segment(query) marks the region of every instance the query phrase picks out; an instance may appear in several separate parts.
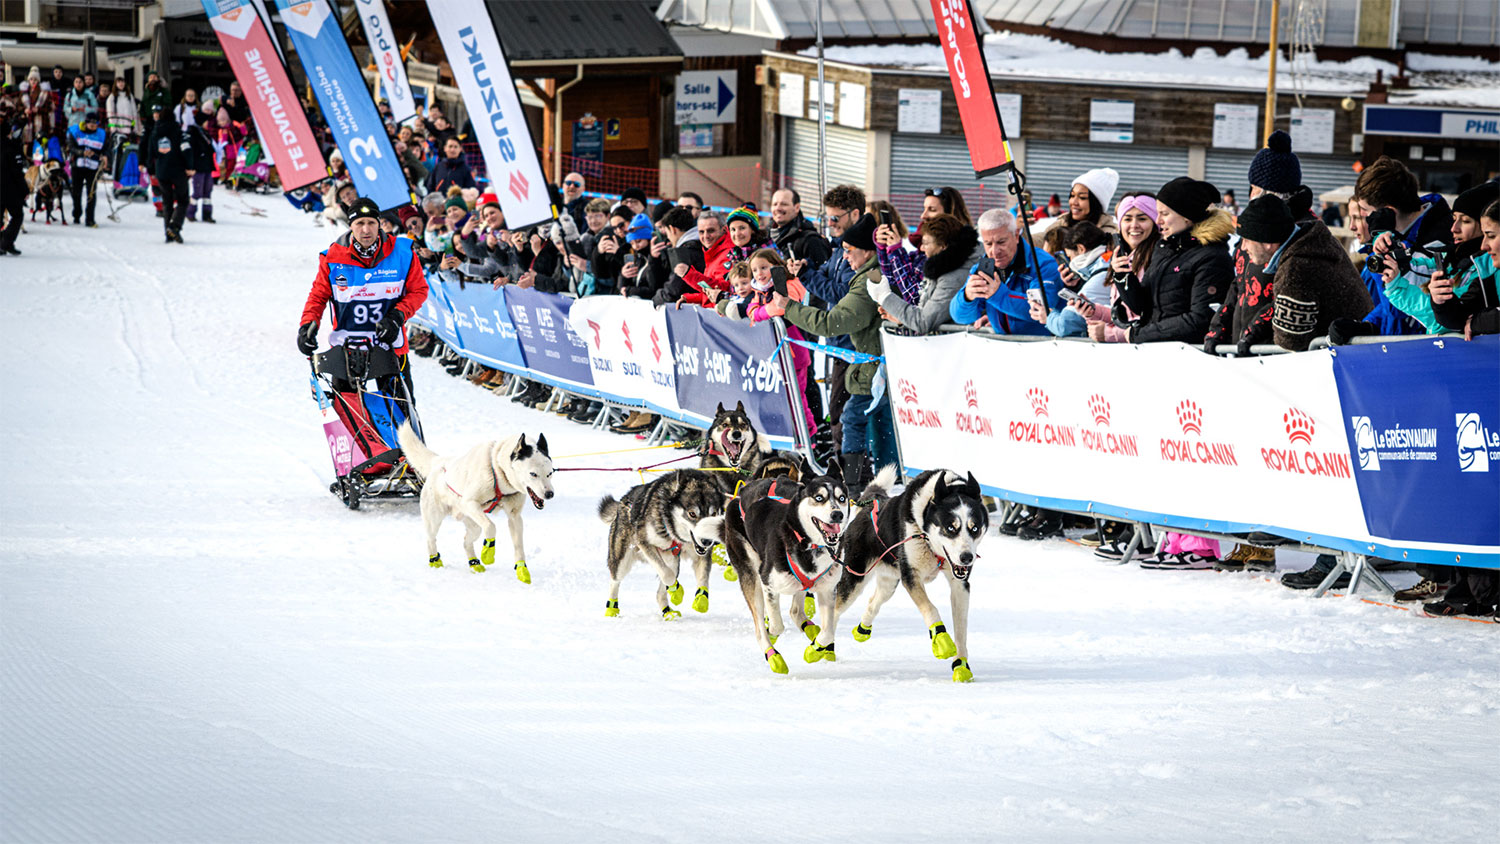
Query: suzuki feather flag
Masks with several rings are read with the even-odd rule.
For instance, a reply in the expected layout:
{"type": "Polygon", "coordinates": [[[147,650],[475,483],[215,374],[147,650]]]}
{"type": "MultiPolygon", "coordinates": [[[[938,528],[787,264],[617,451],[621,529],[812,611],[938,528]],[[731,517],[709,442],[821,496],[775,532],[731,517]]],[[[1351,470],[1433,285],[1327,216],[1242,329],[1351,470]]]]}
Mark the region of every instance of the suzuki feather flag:
{"type": "Polygon", "coordinates": [[[356,0],[355,4],[380,80],[380,84],[391,107],[393,120],[400,123],[416,115],[417,109],[403,63],[400,46],[394,34],[383,0],[356,0]]]}
{"type": "Polygon", "coordinates": [[[247,0],[203,0],[203,6],[234,73],[247,95],[249,107],[256,123],[260,140],[274,162],[283,188],[293,190],[322,180],[328,174],[320,150],[267,26],[247,0]]]}
{"type": "Polygon", "coordinates": [[[381,119],[339,25],[326,0],[276,0],[276,5],[336,143],[342,152],[349,172],[361,196],[373,199],[381,209],[390,209],[412,201],[405,177],[381,119]]]}
{"type": "Polygon", "coordinates": [[[514,230],[554,218],[546,183],[498,36],[484,0],[429,0],[428,8],[469,113],[494,191],[500,200],[508,228],[514,230]]]}
{"type": "Polygon", "coordinates": [[[949,72],[976,178],[985,177],[1012,166],[1012,160],[992,90],[989,75],[975,26],[970,0],[931,0],[936,20],[939,39],[949,72]]]}

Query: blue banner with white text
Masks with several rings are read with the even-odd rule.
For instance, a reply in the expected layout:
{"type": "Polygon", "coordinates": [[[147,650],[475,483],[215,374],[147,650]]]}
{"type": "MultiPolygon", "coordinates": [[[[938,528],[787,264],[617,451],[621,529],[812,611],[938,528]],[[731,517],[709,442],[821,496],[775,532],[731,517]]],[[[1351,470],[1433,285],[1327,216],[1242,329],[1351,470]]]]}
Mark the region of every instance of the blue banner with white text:
{"type": "Polygon", "coordinates": [[[371,199],[384,211],[412,201],[404,174],[360,69],[356,63],[335,14],[325,0],[276,0],[276,6],[337,145],[342,152],[350,175],[361,196],[371,199]]]}
{"type": "Polygon", "coordinates": [[[796,431],[781,365],[775,353],[779,344],[771,322],[752,323],[730,320],[702,308],[666,308],[667,321],[676,367],[675,379],[678,402],[685,415],[697,417],[704,424],[711,421],[719,404],[732,408],[742,401],[758,431],[775,440],[796,440],[796,431]]]}
{"type": "Polygon", "coordinates": [[[1334,371],[1357,483],[1370,535],[1397,543],[1416,542],[1468,549],[1471,555],[1500,553],[1500,337],[1483,337],[1468,342],[1450,335],[1440,339],[1338,348],[1334,356],[1334,371]]]}
{"type": "Polygon", "coordinates": [[[587,394],[594,394],[592,372],[587,344],[572,328],[568,317],[573,299],[509,285],[503,289],[511,320],[529,369],[569,388],[587,394]]]}

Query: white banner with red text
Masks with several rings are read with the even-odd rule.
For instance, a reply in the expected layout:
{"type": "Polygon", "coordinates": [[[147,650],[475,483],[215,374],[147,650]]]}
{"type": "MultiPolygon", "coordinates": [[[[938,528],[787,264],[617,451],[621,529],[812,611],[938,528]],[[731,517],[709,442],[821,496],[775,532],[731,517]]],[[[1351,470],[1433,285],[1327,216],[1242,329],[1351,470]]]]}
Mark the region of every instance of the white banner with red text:
{"type": "Polygon", "coordinates": [[[1059,341],[1007,342],[966,333],[922,337],[884,336],[890,398],[907,472],[939,467],[972,471],[988,492],[1013,501],[1096,513],[1180,529],[1230,533],[1265,531],[1327,547],[1372,554],[1329,352],[1224,360],[1182,344],[1117,345],[1059,341]]]}

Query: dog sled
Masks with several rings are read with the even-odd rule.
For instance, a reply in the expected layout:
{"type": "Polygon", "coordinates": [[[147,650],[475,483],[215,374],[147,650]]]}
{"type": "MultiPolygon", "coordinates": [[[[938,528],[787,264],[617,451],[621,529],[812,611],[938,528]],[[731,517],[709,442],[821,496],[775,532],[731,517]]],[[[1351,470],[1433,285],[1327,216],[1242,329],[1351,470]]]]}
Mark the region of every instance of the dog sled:
{"type": "Polygon", "coordinates": [[[397,355],[363,338],[350,338],[343,344],[315,354],[312,363],[311,388],[320,410],[336,478],[328,489],[350,509],[356,511],[364,500],[415,498],[421,493],[421,480],[411,468],[398,445],[398,429],[409,418],[402,407],[411,409],[410,422],[420,436],[421,425],[397,355]]]}

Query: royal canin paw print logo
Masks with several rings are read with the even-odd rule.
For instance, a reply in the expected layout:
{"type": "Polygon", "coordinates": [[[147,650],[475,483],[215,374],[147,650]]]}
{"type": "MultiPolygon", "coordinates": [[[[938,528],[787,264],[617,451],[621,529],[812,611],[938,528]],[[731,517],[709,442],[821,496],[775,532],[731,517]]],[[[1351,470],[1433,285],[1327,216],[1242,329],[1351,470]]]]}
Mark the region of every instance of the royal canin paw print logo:
{"type": "Polygon", "coordinates": [[[1190,433],[1201,436],[1203,412],[1193,400],[1183,400],[1176,408],[1177,419],[1184,434],[1190,433]]]}
{"type": "Polygon", "coordinates": [[[977,410],[978,408],[977,392],[972,379],[965,382],[963,389],[967,406],[977,410]]]}
{"type": "Polygon", "coordinates": [[[1037,418],[1046,417],[1050,417],[1048,406],[1049,400],[1047,394],[1039,388],[1033,388],[1027,391],[1027,398],[1032,408],[1034,414],[1037,418]]]}
{"type": "Polygon", "coordinates": [[[1283,415],[1284,428],[1290,443],[1302,442],[1309,445],[1316,427],[1314,419],[1296,407],[1291,407],[1283,415]]]}
{"type": "Polygon", "coordinates": [[[909,382],[904,379],[897,379],[897,392],[905,403],[914,405],[918,405],[918,395],[915,387],[909,382]]]}
{"type": "Polygon", "coordinates": [[[1087,403],[1089,413],[1096,424],[1102,427],[1109,427],[1111,415],[1111,404],[1101,395],[1096,393],[1090,396],[1087,403]]]}

